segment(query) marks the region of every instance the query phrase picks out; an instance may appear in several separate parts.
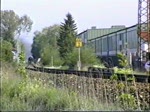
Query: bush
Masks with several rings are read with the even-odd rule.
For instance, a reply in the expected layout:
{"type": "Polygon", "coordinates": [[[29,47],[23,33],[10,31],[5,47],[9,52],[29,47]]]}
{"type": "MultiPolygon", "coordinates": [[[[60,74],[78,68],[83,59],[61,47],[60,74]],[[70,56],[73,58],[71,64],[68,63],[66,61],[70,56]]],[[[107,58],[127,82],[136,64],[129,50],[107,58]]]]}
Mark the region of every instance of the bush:
{"type": "Polygon", "coordinates": [[[119,63],[119,67],[124,68],[128,67],[129,65],[127,58],[123,53],[118,53],[117,55],[119,63]]]}
{"type": "Polygon", "coordinates": [[[130,94],[124,94],[120,95],[119,99],[121,106],[124,110],[135,110],[137,108],[136,101],[134,97],[135,96],[133,96],[130,94]]]}
{"type": "Polygon", "coordinates": [[[43,65],[58,66],[62,65],[63,62],[62,61],[59,55],[59,54],[58,50],[53,48],[54,47],[46,46],[45,46],[43,50],[39,53],[41,53],[41,56],[42,60],[41,60],[43,64],[43,65]]]}
{"type": "Polygon", "coordinates": [[[0,61],[5,61],[12,62],[13,56],[12,51],[13,47],[11,43],[7,41],[3,40],[2,41],[1,43],[0,41],[1,53],[0,61]]]}
{"type": "MultiPolygon", "coordinates": [[[[92,49],[83,47],[82,49],[81,47],[81,54],[80,52],[81,61],[81,65],[82,69],[84,66],[93,65],[94,64],[95,65],[100,64],[100,61],[96,56],[92,49]]],[[[77,65],[77,61],[79,60],[78,48],[74,48],[73,52],[70,53],[66,56],[65,63],[70,66],[75,67],[77,65]]]]}

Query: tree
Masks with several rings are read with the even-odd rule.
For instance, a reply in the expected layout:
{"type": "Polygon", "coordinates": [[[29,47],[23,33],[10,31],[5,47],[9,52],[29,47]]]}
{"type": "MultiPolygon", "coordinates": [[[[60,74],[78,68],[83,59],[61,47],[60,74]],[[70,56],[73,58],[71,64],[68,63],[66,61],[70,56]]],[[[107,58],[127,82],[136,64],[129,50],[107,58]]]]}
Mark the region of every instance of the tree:
{"type": "Polygon", "coordinates": [[[54,66],[59,65],[63,64],[62,63],[59,56],[58,48],[57,43],[57,39],[59,38],[59,34],[60,26],[55,24],[55,25],[48,27],[44,28],[41,32],[35,32],[35,34],[33,42],[31,51],[33,56],[37,59],[37,58],[41,58],[41,60],[44,66],[45,65],[51,65],[52,61],[52,57],[53,59],[53,64],[54,66]]]}
{"type": "Polygon", "coordinates": [[[30,31],[33,23],[31,19],[26,15],[25,15],[21,17],[20,17],[12,10],[3,10],[5,11],[1,11],[1,33],[4,40],[8,41],[13,44],[14,47],[15,43],[15,37],[16,35],[20,35],[22,31],[23,32],[26,32],[24,31],[28,32],[30,31]]]}
{"type": "Polygon", "coordinates": [[[57,42],[57,40],[59,37],[60,26],[56,24],[54,24],[54,25],[44,29],[43,31],[46,30],[47,32],[46,33],[46,37],[48,37],[48,41],[51,46],[53,46],[53,48],[58,49],[57,42]]]}
{"type": "Polygon", "coordinates": [[[34,58],[37,59],[41,57],[40,55],[40,51],[41,51],[43,47],[44,49],[44,45],[46,44],[46,37],[39,32],[37,34],[36,32],[33,40],[33,42],[31,52],[34,58]]]}
{"type": "Polygon", "coordinates": [[[61,24],[60,32],[60,36],[57,42],[57,43],[59,47],[59,52],[62,59],[66,59],[65,56],[66,58],[67,54],[72,52],[74,48],[75,44],[75,40],[77,36],[76,27],[75,21],[73,19],[72,15],[69,13],[66,15],[67,19],[64,19],[64,23],[61,24]]]}

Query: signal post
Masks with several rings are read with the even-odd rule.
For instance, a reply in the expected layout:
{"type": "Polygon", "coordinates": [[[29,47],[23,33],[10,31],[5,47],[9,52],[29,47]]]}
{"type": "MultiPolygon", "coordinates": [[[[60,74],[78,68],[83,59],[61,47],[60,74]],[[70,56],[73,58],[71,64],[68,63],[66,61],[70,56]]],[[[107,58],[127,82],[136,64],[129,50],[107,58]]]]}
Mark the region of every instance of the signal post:
{"type": "Polygon", "coordinates": [[[75,45],[76,47],[77,49],[78,47],[78,58],[77,65],[79,72],[81,69],[81,58],[80,54],[81,56],[80,49],[82,47],[82,43],[81,39],[77,38],[76,41],[75,45]]]}

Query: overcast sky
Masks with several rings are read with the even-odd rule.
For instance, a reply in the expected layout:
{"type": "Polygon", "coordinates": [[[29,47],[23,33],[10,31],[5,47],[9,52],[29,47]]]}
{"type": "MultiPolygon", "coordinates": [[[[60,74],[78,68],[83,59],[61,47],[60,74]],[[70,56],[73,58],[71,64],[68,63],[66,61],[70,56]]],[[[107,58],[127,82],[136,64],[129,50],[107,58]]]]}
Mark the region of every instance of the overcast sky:
{"type": "Polygon", "coordinates": [[[91,26],[95,26],[98,28],[103,28],[110,27],[113,25],[122,25],[131,26],[137,23],[137,14],[138,0],[2,0],[1,2],[2,10],[14,10],[17,15],[21,16],[27,14],[33,21],[33,27],[31,32],[27,37],[27,41],[31,41],[33,34],[36,30],[40,31],[42,28],[53,25],[54,24],[60,24],[64,19],[67,13],[70,12],[72,15],[77,25],[78,29],[78,33],[79,33],[87,29],[91,28],[91,26]]]}

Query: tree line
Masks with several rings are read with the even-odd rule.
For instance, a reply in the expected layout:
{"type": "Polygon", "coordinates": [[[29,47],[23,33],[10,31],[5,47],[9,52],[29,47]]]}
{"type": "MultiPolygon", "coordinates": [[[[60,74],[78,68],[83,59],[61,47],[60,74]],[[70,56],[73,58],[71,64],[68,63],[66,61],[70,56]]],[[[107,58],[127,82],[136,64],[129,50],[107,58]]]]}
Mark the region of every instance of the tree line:
{"type": "MultiPolygon", "coordinates": [[[[43,28],[42,31],[35,31],[34,34],[33,42],[31,52],[34,58],[36,59],[41,58],[41,64],[45,66],[61,66],[59,65],[66,66],[70,66],[68,67],[73,68],[77,65],[78,57],[78,48],[75,47],[75,43],[77,36],[77,26],[75,22],[75,21],[70,13],[66,14],[66,18],[63,20],[65,21],[60,24],[54,24],[54,25],[43,28]]],[[[1,26],[2,30],[2,36],[1,34],[2,40],[2,51],[3,55],[0,60],[11,60],[12,54],[10,53],[14,47],[15,49],[16,47],[16,42],[15,37],[20,35],[23,32],[30,32],[32,27],[33,21],[26,15],[20,17],[12,10],[3,10],[5,11],[1,11],[2,17],[2,22],[1,26]],[[9,58],[5,59],[3,59],[7,57],[9,58]],[[5,47],[8,46],[10,47],[5,47]]],[[[94,50],[89,47],[85,47],[84,45],[81,49],[81,59],[82,65],[86,65],[95,64],[99,63],[99,61],[96,57],[94,50]]]]}
{"type": "MultiPolygon", "coordinates": [[[[31,51],[35,59],[41,58],[42,64],[46,66],[48,66],[46,65],[53,66],[51,65],[57,66],[61,65],[66,66],[66,64],[69,68],[73,68],[76,67],[78,59],[78,48],[75,47],[76,38],[78,38],[77,35],[77,27],[75,21],[70,13],[69,13],[65,15],[67,16],[66,17],[63,22],[59,25],[55,25],[45,28],[40,32],[35,32],[35,35],[33,40],[32,49],[31,51]]],[[[93,49],[89,48],[91,47],[83,46],[81,49],[81,55],[82,67],[84,67],[86,65],[95,64],[99,64],[99,60],[97,59],[93,49]]]]}

